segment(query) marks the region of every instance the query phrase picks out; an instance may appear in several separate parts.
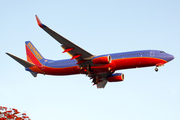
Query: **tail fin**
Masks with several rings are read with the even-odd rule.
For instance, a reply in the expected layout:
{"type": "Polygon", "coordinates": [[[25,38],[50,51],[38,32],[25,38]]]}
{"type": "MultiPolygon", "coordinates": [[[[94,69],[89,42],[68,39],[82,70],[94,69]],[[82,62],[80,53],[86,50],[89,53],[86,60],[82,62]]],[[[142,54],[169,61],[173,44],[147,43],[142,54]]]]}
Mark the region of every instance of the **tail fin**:
{"type": "Polygon", "coordinates": [[[28,61],[35,64],[43,64],[45,60],[44,58],[34,46],[30,41],[27,41],[25,42],[26,46],[25,44],[26,48],[27,60],[28,61]]]}

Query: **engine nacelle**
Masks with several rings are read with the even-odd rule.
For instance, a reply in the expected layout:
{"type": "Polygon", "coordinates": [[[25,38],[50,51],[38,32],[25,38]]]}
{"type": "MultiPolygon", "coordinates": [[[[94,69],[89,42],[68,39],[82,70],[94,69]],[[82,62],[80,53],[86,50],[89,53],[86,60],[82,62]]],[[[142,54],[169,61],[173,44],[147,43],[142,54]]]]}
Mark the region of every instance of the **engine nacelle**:
{"type": "Polygon", "coordinates": [[[110,75],[112,76],[108,76],[107,80],[110,82],[119,82],[124,80],[124,74],[122,73],[116,73],[114,74],[110,75]]]}
{"type": "Polygon", "coordinates": [[[98,56],[94,58],[93,58],[92,62],[94,63],[92,64],[107,64],[111,63],[112,59],[110,55],[106,56],[98,56]]]}

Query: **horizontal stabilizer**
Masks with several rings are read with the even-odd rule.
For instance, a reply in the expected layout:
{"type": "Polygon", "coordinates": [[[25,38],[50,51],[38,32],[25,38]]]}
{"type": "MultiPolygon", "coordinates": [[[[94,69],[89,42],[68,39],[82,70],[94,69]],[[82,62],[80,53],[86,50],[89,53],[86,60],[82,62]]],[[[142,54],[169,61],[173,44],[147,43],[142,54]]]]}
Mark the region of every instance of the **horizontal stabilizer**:
{"type": "Polygon", "coordinates": [[[37,77],[37,73],[33,72],[29,72],[35,77],[37,77]]]}
{"type": "Polygon", "coordinates": [[[26,68],[34,66],[34,64],[30,62],[24,60],[9,53],[5,53],[8,55],[18,62],[25,67],[28,67],[26,68]]]}

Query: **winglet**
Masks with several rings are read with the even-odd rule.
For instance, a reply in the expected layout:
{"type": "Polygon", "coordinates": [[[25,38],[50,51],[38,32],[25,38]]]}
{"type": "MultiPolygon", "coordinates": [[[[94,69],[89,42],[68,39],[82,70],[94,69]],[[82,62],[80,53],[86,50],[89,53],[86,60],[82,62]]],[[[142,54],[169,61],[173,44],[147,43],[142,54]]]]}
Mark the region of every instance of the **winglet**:
{"type": "Polygon", "coordinates": [[[44,24],[43,25],[37,15],[35,15],[38,25],[42,28],[46,27],[44,24]]]}

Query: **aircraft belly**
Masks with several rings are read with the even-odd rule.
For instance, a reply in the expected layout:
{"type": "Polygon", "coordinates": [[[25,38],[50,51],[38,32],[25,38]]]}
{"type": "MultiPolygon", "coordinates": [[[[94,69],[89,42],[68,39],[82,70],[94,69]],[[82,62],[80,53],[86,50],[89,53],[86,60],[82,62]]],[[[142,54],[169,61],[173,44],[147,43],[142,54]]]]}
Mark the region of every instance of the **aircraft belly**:
{"type": "Polygon", "coordinates": [[[93,73],[106,73],[111,71],[115,71],[116,69],[116,62],[113,61],[109,64],[102,64],[94,66],[91,66],[91,68],[93,71],[93,73]]]}
{"type": "Polygon", "coordinates": [[[154,66],[158,63],[165,63],[167,62],[161,59],[149,57],[139,57],[137,58],[124,58],[116,60],[116,69],[127,69],[132,68],[143,67],[154,66]]]}
{"type": "Polygon", "coordinates": [[[60,68],[46,67],[45,65],[45,68],[43,70],[41,69],[43,72],[43,74],[54,75],[66,75],[79,74],[80,72],[80,70],[78,66],[68,67],[64,68],[60,68]]]}

